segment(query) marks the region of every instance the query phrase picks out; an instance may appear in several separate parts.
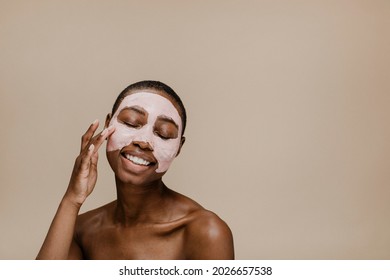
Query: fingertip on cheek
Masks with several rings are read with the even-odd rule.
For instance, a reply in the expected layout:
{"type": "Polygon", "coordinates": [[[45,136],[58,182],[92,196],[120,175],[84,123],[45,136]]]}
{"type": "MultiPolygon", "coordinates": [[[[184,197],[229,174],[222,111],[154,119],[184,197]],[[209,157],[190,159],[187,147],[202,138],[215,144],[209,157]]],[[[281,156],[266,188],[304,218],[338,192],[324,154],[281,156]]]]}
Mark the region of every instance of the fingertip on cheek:
{"type": "Polygon", "coordinates": [[[101,134],[102,137],[106,136],[106,135],[108,131],[107,127],[106,129],[103,130],[101,134]]]}

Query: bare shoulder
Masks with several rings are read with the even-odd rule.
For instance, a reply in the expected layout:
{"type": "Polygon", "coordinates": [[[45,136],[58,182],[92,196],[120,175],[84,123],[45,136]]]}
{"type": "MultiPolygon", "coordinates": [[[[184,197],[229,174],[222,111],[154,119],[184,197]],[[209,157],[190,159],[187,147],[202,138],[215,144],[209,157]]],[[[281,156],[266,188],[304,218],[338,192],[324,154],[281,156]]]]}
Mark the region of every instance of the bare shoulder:
{"type": "Polygon", "coordinates": [[[186,229],[186,250],[190,259],[234,259],[234,255],[233,238],[232,233],[228,225],[219,217],[214,213],[205,209],[199,209],[191,213],[191,217],[186,229]]]}
{"type": "Polygon", "coordinates": [[[204,208],[199,204],[193,200],[179,193],[174,192],[175,212],[182,216],[185,224],[184,246],[185,254],[187,259],[234,259],[234,255],[233,238],[232,233],[228,225],[216,214],[204,208]]]}

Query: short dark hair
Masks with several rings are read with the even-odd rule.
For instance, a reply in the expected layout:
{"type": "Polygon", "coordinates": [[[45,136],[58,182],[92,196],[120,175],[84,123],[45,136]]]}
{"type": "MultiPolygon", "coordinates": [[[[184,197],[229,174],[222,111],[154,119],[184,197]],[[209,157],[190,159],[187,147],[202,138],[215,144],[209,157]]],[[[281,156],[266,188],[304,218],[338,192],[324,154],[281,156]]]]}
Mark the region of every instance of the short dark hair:
{"type": "Polygon", "coordinates": [[[126,87],[118,96],[113,106],[112,111],[112,117],[118,108],[120,104],[126,96],[130,94],[131,91],[138,90],[151,89],[159,91],[165,93],[171,97],[172,97],[179,107],[181,111],[182,121],[182,127],[183,125],[182,134],[183,135],[185,130],[187,118],[186,111],[183,103],[180,98],[177,94],[172,88],[165,84],[159,81],[146,80],[134,83],[126,87]]]}

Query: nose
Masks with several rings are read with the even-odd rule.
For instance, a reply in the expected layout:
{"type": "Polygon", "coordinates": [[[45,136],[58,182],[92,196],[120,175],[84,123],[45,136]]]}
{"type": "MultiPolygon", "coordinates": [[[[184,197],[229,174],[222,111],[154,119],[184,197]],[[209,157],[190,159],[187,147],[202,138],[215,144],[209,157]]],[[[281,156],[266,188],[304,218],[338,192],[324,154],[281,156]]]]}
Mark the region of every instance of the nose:
{"type": "Polygon", "coordinates": [[[154,144],[153,141],[153,127],[148,125],[145,126],[138,130],[136,135],[134,135],[133,142],[132,140],[133,145],[137,146],[142,149],[144,150],[148,150],[153,151],[154,144]]]}
{"type": "Polygon", "coordinates": [[[149,142],[141,141],[133,141],[132,143],[137,146],[144,150],[148,150],[153,151],[153,149],[149,142]]]}

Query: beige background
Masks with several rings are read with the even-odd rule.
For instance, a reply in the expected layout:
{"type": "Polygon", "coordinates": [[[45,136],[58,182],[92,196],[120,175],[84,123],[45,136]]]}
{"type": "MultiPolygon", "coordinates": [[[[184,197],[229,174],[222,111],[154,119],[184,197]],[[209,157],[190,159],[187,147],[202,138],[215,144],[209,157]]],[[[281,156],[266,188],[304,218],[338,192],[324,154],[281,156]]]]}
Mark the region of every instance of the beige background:
{"type": "MultiPolygon", "coordinates": [[[[97,118],[103,121],[118,93],[130,83],[145,79],[161,80],[172,86],[181,96],[187,107],[189,117],[186,143],[181,154],[166,176],[166,183],[172,188],[193,198],[223,218],[234,232],[237,259],[390,259],[390,126],[390,1],[163,1],[0,1],[0,95],[1,146],[0,173],[0,259],[33,259],[38,251],[67,184],[82,134],[91,121],[97,118]]],[[[102,150],[97,187],[82,210],[94,208],[115,198],[113,176],[102,150]]]]}

